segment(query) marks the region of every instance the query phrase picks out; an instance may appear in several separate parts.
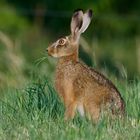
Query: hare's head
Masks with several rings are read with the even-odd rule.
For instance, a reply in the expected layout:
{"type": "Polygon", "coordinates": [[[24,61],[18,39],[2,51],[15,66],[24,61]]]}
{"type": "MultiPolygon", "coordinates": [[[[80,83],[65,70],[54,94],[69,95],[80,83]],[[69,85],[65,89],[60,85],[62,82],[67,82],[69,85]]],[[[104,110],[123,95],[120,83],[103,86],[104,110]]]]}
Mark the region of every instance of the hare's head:
{"type": "Polygon", "coordinates": [[[58,57],[69,56],[75,53],[78,49],[79,44],[79,40],[81,33],[82,33],[86,30],[90,23],[92,15],[92,10],[87,10],[84,14],[82,10],[79,10],[75,12],[74,13],[72,17],[71,24],[71,33],[70,35],[59,39],[55,42],[52,44],[47,48],[48,54],[54,57],[58,57]]]}

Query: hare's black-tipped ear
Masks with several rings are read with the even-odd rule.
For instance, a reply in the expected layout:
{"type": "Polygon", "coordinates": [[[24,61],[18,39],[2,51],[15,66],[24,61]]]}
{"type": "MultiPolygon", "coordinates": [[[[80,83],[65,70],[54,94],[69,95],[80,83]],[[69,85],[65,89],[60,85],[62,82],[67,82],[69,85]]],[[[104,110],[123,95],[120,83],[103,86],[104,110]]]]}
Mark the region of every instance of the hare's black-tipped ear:
{"type": "Polygon", "coordinates": [[[81,10],[76,10],[73,15],[72,17],[71,24],[71,32],[73,39],[77,40],[75,39],[77,39],[79,35],[77,34],[79,34],[79,30],[81,29],[83,22],[83,11],[81,10]]]}
{"type": "Polygon", "coordinates": [[[83,33],[88,27],[91,21],[93,13],[91,9],[90,9],[86,11],[83,16],[83,22],[80,30],[78,31],[81,33],[83,33]]]}

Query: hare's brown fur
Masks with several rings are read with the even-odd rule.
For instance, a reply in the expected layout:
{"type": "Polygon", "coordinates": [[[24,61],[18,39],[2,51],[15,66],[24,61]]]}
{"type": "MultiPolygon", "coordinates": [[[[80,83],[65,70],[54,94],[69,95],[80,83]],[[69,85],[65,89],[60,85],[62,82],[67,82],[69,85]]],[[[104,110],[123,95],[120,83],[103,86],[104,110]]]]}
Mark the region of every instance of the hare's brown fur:
{"type": "MultiPolygon", "coordinates": [[[[66,108],[65,115],[65,119],[71,119],[75,116],[76,108],[82,116],[86,114],[89,114],[94,121],[98,121],[102,107],[104,108],[106,106],[112,110],[112,113],[117,113],[121,115],[124,113],[124,102],[119,92],[109,79],[108,80],[105,76],[93,69],[82,63],[78,60],[78,52],[79,46],[77,42],[77,40],[79,39],[80,35],[75,36],[71,35],[71,36],[59,40],[48,48],[48,53],[51,55],[59,58],[56,71],[55,85],[58,93],[64,102],[65,108],[66,108]],[[75,38],[79,38],[76,40],[75,38]]],[[[78,16],[83,13],[79,11],[78,16]]],[[[73,16],[75,19],[75,15],[77,16],[76,14],[73,16]]],[[[80,19],[80,16],[76,21],[80,19]]],[[[73,30],[72,26],[72,32],[75,28],[73,30]]]]}

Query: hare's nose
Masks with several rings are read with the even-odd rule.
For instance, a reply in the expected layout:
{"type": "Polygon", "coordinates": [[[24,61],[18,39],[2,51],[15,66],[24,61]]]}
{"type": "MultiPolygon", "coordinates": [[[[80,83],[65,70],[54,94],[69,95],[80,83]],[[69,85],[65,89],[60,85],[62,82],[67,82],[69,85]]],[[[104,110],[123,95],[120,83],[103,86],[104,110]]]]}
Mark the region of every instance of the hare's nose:
{"type": "Polygon", "coordinates": [[[48,53],[48,48],[46,50],[48,53]]]}

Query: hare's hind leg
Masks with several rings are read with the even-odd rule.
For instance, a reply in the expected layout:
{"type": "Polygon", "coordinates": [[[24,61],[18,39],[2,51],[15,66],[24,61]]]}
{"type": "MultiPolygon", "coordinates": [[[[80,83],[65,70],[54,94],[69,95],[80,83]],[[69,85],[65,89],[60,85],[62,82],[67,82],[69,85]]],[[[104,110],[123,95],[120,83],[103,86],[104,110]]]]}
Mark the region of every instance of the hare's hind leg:
{"type": "Polygon", "coordinates": [[[96,122],[94,123],[98,122],[100,114],[100,107],[97,105],[89,102],[89,103],[86,104],[86,111],[90,116],[93,121],[94,122],[96,122]]]}

